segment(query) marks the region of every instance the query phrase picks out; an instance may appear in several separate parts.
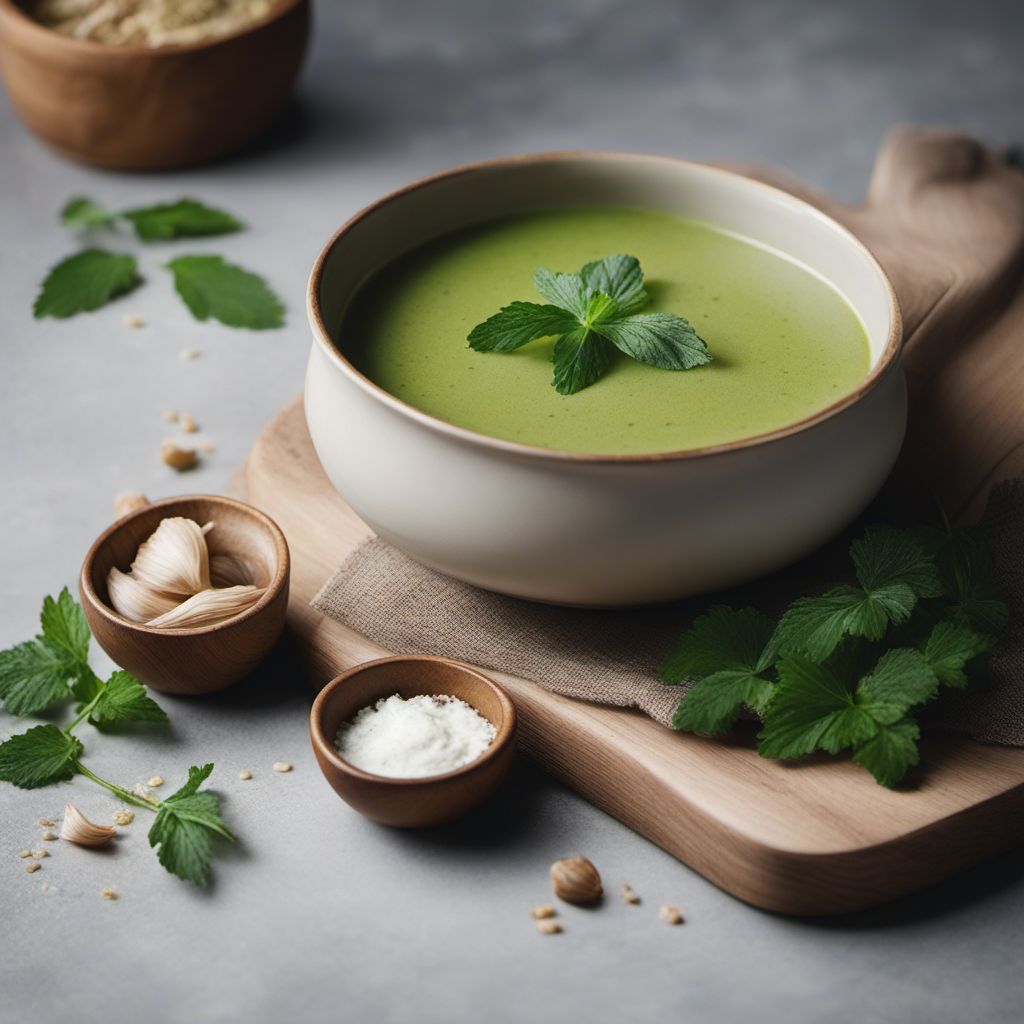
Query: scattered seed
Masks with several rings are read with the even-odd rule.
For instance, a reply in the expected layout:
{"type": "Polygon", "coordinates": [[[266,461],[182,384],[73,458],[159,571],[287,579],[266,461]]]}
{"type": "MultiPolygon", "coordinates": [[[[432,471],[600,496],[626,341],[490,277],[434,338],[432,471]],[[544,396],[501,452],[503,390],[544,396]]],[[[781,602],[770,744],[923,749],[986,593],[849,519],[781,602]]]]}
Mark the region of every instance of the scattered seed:
{"type": "Polygon", "coordinates": [[[32,851],[31,856],[36,860],[40,860],[49,856],[48,851],[42,848],[32,851]]]}
{"type": "Polygon", "coordinates": [[[116,495],[114,499],[114,512],[116,517],[120,518],[130,513],[145,507],[149,504],[149,500],[145,495],[138,491],[125,491],[116,495]]]}
{"type": "Polygon", "coordinates": [[[680,909],[672,905],[665,905],[660,908],[658,915],[661,920],[671,925],[678,925],[683,923],[684,919],[680,909]]]}
{"type": "Polygon", "coordinates": [[[135,314],[124,314],[121,318],[121,326],[127,329],[136,329],[145,326],[146,322],[142,316],[135,314]]]}
{"type": "Polygon", "coordinates": [[[23,859],[27,858],[31,856],[31,851],[27,850],[23,850],[19,852],[18,856],[23,859]]]}
{"type": "Polygon", "coordinates": [[[134,821],[134,813],[127,809],[123,809],[116,811],[113,815],[113,820],[116,825],[122,825],[122,826],[130,824],[134,821]]]}
{"type": "Polygon", "coordinates": [[[196,359],[200,356],[200,350],[193,348],[185,348],[180,351],[179,355],[182,360],[188,361],[196,359]]]}
{"type": "Polygon", "coordinates": [[[42,892],[47,893],[55,892],[58,890],[49,883],[44,881],[40,887],[42,892]]]}
{"type": "Polygon", "coordinates": [[[179,413],[175,410],[169,409],[162,412],[162,419],[166,422],[172,423],[177,422],[179,418],[179,413]]]}
{"type": "Polygon", "coordinates": [[[54,841],[59,837],[51,831],[45,831],[40,838],[44,841],[54,841]]]}
{"type": "Polygon", "coordinates": [[[239,772],[239,779],[244,781],[251,780],[253,776],[252,772],[248,770],[243,770],[239,772]]]}
{"type": "Polygon", "coordinates": [[[284,761],[278,761],[273,763],[272,767],[274,771],[281,773],[286,773],[292,771],[293,767],[291,763],[284,761]]]}
{"type": "Polygon", "coordinates": [[[163,785],[165,780],[160,775],[155,775],[148,779],[148,786],[152,788],[157,788],[163,785]]]}
{"type": "Polygon", "coordinates": [[[164,440],[161,445],[160,454],[162,462],[180,472],[194,468],[197,463],[197,452],[193,449],[179,447],[173,440],[164,440]]]}
{"type": "Polygon", "coordinates": [[[41,868],[41,864],[36,861],[30,861],[26,866],[25,870],[29,873],[33,873],[37,871],[41,868]]]}
{"type": "Polygon", "coordinates": [[[37,820],[39,825],[45,828],[51,828],[55,827],[55,821],[45,818],[41,818],[37,820]]]}
{"type": "Polygon", "coordinates": [[[536,920],[548,919],[556,916],[556,911],[554,907],[547,904],[542,904],[534,907],[530,912],[530,916],[536,920]]]}
{"type": "Polygon", "coordinates": [[[145,785],[138,783],[133,786],[132,792],[136,795],[144,799],[149,800],[151,795],[149,790],[145,785]]]}
{"type": "Polygon", "coordinates": [[[624,883],[621,888],[620,893],[621,898],[625,903],[635,905],[641,902],[639,895],[634,891],[630,885],[624,883]]]}
{"type": "Polygon", "coordinates": [[[104,900],[113,901],[119,898],[115,890],[109,887],[104,887],[101,891],[101,895],[104,900]]]}
{"type": "Polygon", "coordinates": [[[562,932],[562,927],[558,921],[550,918],[537,920],[537,929],[540,934],[549,935],[557,934],[562,932]]]}
{"type": "Polygon", "coordinates": [[[186,413],[182,413],[179,419],[179,423],[183,431],[187,433],[195,433],[198,429],[196,421],[191,414],[186,413]]]}

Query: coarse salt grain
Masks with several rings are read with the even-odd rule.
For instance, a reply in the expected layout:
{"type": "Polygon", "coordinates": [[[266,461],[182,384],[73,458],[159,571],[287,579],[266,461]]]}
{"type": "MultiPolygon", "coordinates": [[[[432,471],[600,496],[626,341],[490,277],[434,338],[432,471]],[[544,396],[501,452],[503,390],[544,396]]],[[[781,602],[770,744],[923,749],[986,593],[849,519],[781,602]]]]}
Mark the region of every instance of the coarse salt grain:
{"type": "Polygon", "coordinates": [[[497,731],[492,723],[460,698],[444,695],[418,695],[405,700],[396,693],[360,710],[350,723],[342,725],[334,741],[339,754],[352,765],[370,773],[395,778],[418,778],[445,773],[466,765],[480,756],[494,740],[497,731]]]}

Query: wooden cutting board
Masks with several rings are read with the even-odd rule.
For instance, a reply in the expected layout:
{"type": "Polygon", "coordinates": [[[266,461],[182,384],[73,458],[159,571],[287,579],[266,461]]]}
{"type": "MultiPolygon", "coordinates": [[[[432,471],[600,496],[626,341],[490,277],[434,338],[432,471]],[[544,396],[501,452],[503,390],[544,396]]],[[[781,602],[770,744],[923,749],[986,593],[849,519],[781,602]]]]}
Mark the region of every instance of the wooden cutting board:
{"type": "MultiPolygon", "coordinates": [[[[566,699],[513,676],[491,673],[508,688],[521,715],[521,749],[570,786],[737,897],[767,909],[804,916],[857,910],[919,888],[1024,839],[1024,751],[952,739],[927,739],[917,787],[891,793],[846,760],[821,759],[788,766],[764,760],[743,742],[724,743],[671,732],[637,713],[566,699]]],[[[1024,178],[972,141],[939,133],[904,130],[891,137],[879,156],[865,207],[853,210],[766,171],[744,170],[801,195],[849,226],[877,253],[897,288],[905,319],[913,425],[891,495],[913,494],[924,482],[963,518],[977,514],[993,481],[1024,473],[1024,293],[1019,286],[1024,246],[1024,178]]],[[[278,521],[290,543],[293,565],[289,624],[318,682],[362,661],[392,652],[310,609],[310,600],[338,564],[371,533],[332,488],[321,470],[306,430],[300,398],[293,400],[264,428],[237,477],[237,489],[278,521]]]]}

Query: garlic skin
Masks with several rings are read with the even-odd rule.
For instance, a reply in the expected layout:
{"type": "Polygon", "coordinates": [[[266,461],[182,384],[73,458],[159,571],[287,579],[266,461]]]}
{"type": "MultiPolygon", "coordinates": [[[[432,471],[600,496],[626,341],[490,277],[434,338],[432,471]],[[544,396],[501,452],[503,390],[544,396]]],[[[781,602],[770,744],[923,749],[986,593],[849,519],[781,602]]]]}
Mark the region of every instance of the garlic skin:
{"type": "Polygon", "coordinates": [[[107,578],[107,587],[110,603],[120,615],[136,623],[144,623],[171,610],[179,605],[182,598],[155,590],[132,573],[124,573],[112,566],[107,578]]]}
{"type": "Polygon", "coordinates": [[[204,535],[210,529],[212,524],[201,527],[193,520],[182,517],[170,517],[162,520],[156,530],[139,548],[131,567],[131,574],[155,590],[178,596],[181,600],[211,587],[208,550],[204,535]]]}
{"type": "Polygon", "coordinates": [[[62,839],[83,846],[96,848],[106,846],[116,834],[116,829],[112,826],[98,825],[89,821],[73,804],[67,803],[60,834],[62,839]]]}
{"type": "Polygon", "coordinates": [[[254,605],[262,598],[266,589],[248,585],[238,585],[232,587],[203,590],[164,614],[148,621],[149,626],[161,628],[194,628],[216,624],[235,617],[254,605]]]}
{"type": "Polygon", "coordinates": [[[240,584],[250,584],[255,585],[261,574],[257,566],[240,554],[228,552],[223,552],[210,555],[210,571],[212,583],[216,587],[228,587],[240,584]]]}

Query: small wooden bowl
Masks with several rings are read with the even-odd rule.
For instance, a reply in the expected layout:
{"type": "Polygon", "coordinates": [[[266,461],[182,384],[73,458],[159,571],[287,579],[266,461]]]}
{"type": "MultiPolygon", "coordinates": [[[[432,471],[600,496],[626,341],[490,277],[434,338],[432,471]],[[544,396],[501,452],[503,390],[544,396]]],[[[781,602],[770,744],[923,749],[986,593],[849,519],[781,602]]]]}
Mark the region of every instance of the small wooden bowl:
{"type": "Polygon", "coordinates": [[[0,67],[12,105],[31,131],[65,155],[99,167],[140,171],[165,170],[201,163],[235,150],[267,126],[287,101],[303,59],[309,32],[309,0],[281,0],[268,16],[227,35],[194,43],[157,47],[108,45],[66,36],[36,23],[16,0],[0,0],[0,67]]]}
{"type": "Polygon", "coordinates": [[[363,663],[334,678],[320,692],[310,711],[310,736],[316,759],[327,781],[346,802],[362,814],[378,822],[396,827],[421,827],[445,823],[458,818],[489,797],[509,769],[515,749],[516,711],[507,693],[492,680],[467,664],[441,657],[422,655],[403,655],[363,663]],[[410,779],[385,777],[366,772],[345,761],[335,750],[334,739],[341,725],[363,708],[396,693],[406,699],[421,694],[452,695],[467,702],[496,727],[496,736],[486,751],[473,762],[446,774],[410,779]]]}
{"type": "Polygon", "coordinates": [[[289,553],[284,534],[269,517],[250,505],[222,496],[195,495],[159,500],[118,520],[102,533],[89,550],[81,570],[79,590],[83,609],[95,639],[113,661],[156,690],[179,694],[201,694],[223,689],[246,675],[269,653],[283,629],[287,607],[290,569],[289,553]],[[162,519],[175,516],[190,518],[201,524],[216,524],[206,537],[211,554],[230,553],[244,558],[253,570],[253,584],[266,587],[266,593],[254,606],[224,623],[195,628],[161,629],[139,624],[122,617],[110,607],[106,581],[111,566],[127,572],[140,545],[154,532],[162,519]]]}

